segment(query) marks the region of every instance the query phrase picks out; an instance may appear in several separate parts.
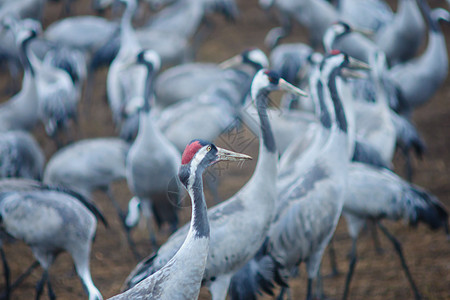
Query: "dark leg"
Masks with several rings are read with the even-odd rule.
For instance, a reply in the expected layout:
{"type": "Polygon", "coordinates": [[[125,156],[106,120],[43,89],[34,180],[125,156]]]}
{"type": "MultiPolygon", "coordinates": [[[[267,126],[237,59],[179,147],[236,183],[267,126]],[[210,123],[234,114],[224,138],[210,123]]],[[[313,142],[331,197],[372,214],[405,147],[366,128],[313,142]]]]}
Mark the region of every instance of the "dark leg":
{"type": "Polygon", "coordinates": [[[10,298],[10,293],[11,289],[10,282],[10,271],[9,267],[7,263],[6,256],[2,247],[0,247],[0,252],[4,270],[4,274],[6,290],[5,293],[5,298],[9,300],[10,298]]]}
{"type": "Polygon", "coordinates": [[[125,219],[126,217],[119,204],[115,199],[115,198],[112,193],[111,189],[112,188],[108,185],[105,191],[107,195],[110,199],[117,212],[118,215],[124,229],[128,244],[133,255],[137,261],[140,261],[141,257],[137,250],[136,246],[131,236],[130,232],[130,228],[127,227],[125,223],[125,219]]]}
{"type": "Polygon", "coordinates": [[[343,300],[347,299],[349,291],[351,280],[357,260],[357,249],[356,244],[357,240],[353,238],[352,245],[350,256],[349,269],[347,274],[346,279],[343,296],[342,298],[343,300]]]}
{"type": "Polygon", "coordinates": [[[399,241],[379,222],[377,224],[381,230],[386,236],[393,244],[396,251],[401,261],[402,266],[410,284],[415,296],[415,299],[418,300],[422,298],[415,284],[408,268],[404,257],[402,251],[402,247],[399,241]]]}
{"type": "Polygon", "coordinates": [[[50,300],[55,300],[56,298],[55,294],[54,293],[53,289],[51,285],[50,279],[49,277],[47,281],[48,295],[50,300]]]}
{"type": "MultiPolygon", "coordinates": [[[[10,292],[11,292],[21,284],[25,278],[29,276],[33,270],[39,266],[39,262],[37,261],[35,261],[22,275],[21,274],[17,280],[16,278],[16,281],[10,285],[10,292]]],[[[0,295],[0,299],[7,299],[5,293],[3,293],[0,295]]]]}
{"type": "Polygon", "coordinates": [[[412,166],[411,155],[409,150],[406,146],[403,152],[404,152],[405,157],[405,167],[406,177],[409,182],[412,182],[413,176],[413,170],[412,166]]]}
{"type": "Polygon", "coordinates": [[[335,250],[334,245],[334,239],[332,238],[329,243],[328,248],[329,257],[330,261],[331,270],[332,270],[329,276],[330,277],[335,277],[339,275],[339,272],[337,267],[337,263],[335,250]]]}
{"type": "Polygon", "coordinates": [[[44,270],[41,280],[38,283],[36,287],[36,300],[39,300],[43,291],[43,288],[48,278],[48,271],[46,270],[44,270]]]}
{"type": "Polygon", "coordinates": [[[384,251],[381,245],[378,235],[375,221],[369,220],[368,221],[368,226],[370,231],[371,231],[373,243],[376,251],[376,253],[380,255],[384,253],[384,251]]]}
{"type": "Polygon", "coordinates": [[[307,283],[307,293],[306,300],[312,300],[312,278],[308,278],[307,283]]]}
{"type": "Polygon", "coordinates": [[[285,287],[281,287],[279,295],[277,296],[277,300],[282,300],[284,298],[284,294],[286,293],[287,288],[285,287]]]}

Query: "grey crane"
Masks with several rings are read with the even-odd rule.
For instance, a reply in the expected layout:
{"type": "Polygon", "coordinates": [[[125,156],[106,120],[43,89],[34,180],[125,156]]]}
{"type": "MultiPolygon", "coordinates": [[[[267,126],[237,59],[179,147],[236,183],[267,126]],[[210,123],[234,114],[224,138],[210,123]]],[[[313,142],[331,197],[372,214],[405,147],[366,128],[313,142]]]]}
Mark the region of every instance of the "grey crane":
{"type": "MultiPolygon", "coordinates": [[[[235,18],[237,14],[237,7],[234,0],[192,1],[187,1],[183,0],[176,3],[165,8],[152,17],[145,26],[135,29],[136,36],[143,48],[155,50],[160,56],[163,66],[168,66],[188,61],[195,53],[199,45],[204,39],[205,33],[199,32],[199,28],[204,22],[205,16],[211,13],[218,12],[231,19],[235,18]]],[[[99,51],[99,56],[109,53],[115,55],[115,50],[120,44],[117,37],[113,37],[108,44],[99,51]]],[[[111,0],[97,0],[99,6],[103,6],[108,4],[111,0]]]]}
{"type": "Polygon", "coordinates": [[[445,38],[442,32],[439,24],[439,20],[450,21],[450,15],[447,10],[441,9],[431,10],[425,0],[421,0],[419,3],[429,25],[428,34],[428,44],[426,49],[423,54],[418,57],[403,64],[399,64],[390,69],[388,74],[389,78],[397,89],[399,96],[399,106],[394,109],[404,114],[408,115],[413,109],[429,100],[440,87],[446,79],[448,71],[448,58],[445,38]]]}
{"type": "Polygon", "coordinates": [[[400,0],[398,3],[398,9],[391,22],[377,31],[373,38],[378,47],[384,52],[391,65],[404,62],[414,57],[425,39],[426,27],[425,21],[418,6],[418,2],[423,0],[400,0]]]}
{"type": "Polygon", "coordinates": [[[126,179],[126,169],[125,164],[126,158],[129,148],[129,144],[118,138],[92,138],[78,141],[62,148],[50,158],[45,168],[44,175],[44,182],[50,184],[56,184],[65,186],[76,191],[89,199],[91,198],[93,190],[100,189],[105,191],[117,208],[119,206],[112,195],[110,184],[115,181],[126,179]]]}
{"type": "MultiPolygon", "coordinates": [[[[213,299],[225,299],[231,277],[237,270],[253,257],[263,241],[273,217],[275,201],[277,164],[278,156],[274,139],[266,111],[270,91],[280,89],[305,95],[304,92],[291,85],[274,73],[263,68],[255,76],[252,83],[251,93],[256,102],[261,125],[260,151],[256,168],[252,177],[241,190],[232,197],[208,210],[211,231],[209,252],[202,284],[208,287],[211,292],[213,299]]],[[[183,226],[171,236],[167,242],[153,255],[139,263],[126,280],[125,285],[128,289],[135,285],[164,266],[174,255],[184,241],[188,231],[188,226],[183,226]]]]}
{"type": "MultiPolygon", "coordinates": [[[[0,209],[2,229],[14,238],[22,240],[31,247],[34,256],[44,270],[42,277],[36,288],[36,299],[40,298],[45,283],[47,283],[49,298],[56,299],[49,278],[49,269],[59,253],[66,250],[72,256],[78,274],[89,295],[89,300],[101,300],[102,296],[92,281],[89,265],[89,258],[93,239],[95,234],[97,222],[96,217],[101,215],[97,209],[79,194],[62,188],[51,187],[27,180],[20,182],[18,178],[12,184],[0,182],[1,191],[0,198],[0,209]]],[[[6,259],[4,263],[6,267],[6,259]]]]}
{"type": "Polygon", "coordinates": [[[25,131],[13,130],[14,131],[2,132],[0,134],[0,178],[13,177],[29,178],[30,179],[41,180],[43,174],[45,159],[43,151],[32,135],[25,131]]]}
{"type": "Polygon", "coordinates": [[[223,80],[225,72],[222,71],[226,68],[230,68],[242,64],[247,64],[254,67],[257,70],[268,67],[268,60],[265,54],[259,48],[250,48],[243,51],[238,55],[234,56],[218,65],[211,63],[198,63],[200,62],[181,64],[166,70],[157,76],[155,80],[155,98],[156,102],[159,106],[164,107],[171,105],[181,100],[193,97],[199,94],[212,84],[218,81],[223,80]]]}
{"type": "MultiPolygon", "coordinates": [[[[346,189],[347,175],[347,167],[349,160],[349,152],[347,148],[351,146],[347,133],[350,129],[347,124],[345,106],[340,99],[339,84],[339,77],[343,69],[352,67],[351,61],[348,56],[336,51],[324,56],[324,60],[321,66],[321,73],[316,82],[316,87],[319,100],[325,102],[321,106],[321,124],[328,133],[327,138],[323,140],[321,149],[312,154],[307,152],[299,156],[302,168],[296,167],[296,179],[288,184],[277,184],[278,201],[276,203],[276,213],[275,218],[269,229],[265,242],[256,256],[239,271],[232,280],[231,291],[232,299],[255,299],[257,293],[261,290],[271,294],[275,282],[287,288],[287,279],[295,273],[300,263],[305,261],[307,270],[308,281],[306,299],[312,299],[312,280],[316,278],[323,253],[333,234],[341,213],[346,189]]],[[[279,178],[286,176],[281,163],[279,178]]]]}
{"type": "Polygon", "coordinates": [[[189,193],[192,204],[191,220],[189,230],[183,243],[173,257],[160,270],[148,277],[132,288],[121,294],[110,299],[136,299],[140,298],[175,299],[197,299],[199,294],[208,255],[210,238],[210,229],[206,205],[203,192],[202,174],[208,166],[220,161],[237,161],[251,159],[251,157],[246,155],[237,153],[217,147],[213,144],[200,140],[195,140],[187,145],[182,157],[182,164],[179,169],[178,177],[189,193]]]}
{"type": "Polygon", "coordinates": [[[90,56],[108,41],[118,29],[118,25],[117,23],[98,16],[75,16],[62,19],[51,23],[46,29],[44,33],[45,38],[58,44],[81,50],[90,56]]]}
{"type": "Polygon", "coordinates": [[[395,16],[390,6],[383,0],[337,0],[336,7],[343,19],[347,21],[354,26],[375,32],[381,30],[394,20],[395,16]]]}
{"type": "Polygon", "coordinates": [[[35,73],[31,65],[27,55],[28,48],[30,41],[37,37],[36,29],[18,28],[14,26],[13,30],[16,37],[16,43],[19,49],[19,53],[21,61],[24,67],[24,74],[21,91],[8,100],[0,105],[0,131],[17,130],[27,130],[32,128],[38,121],[38,102],[36,98],[37,90],[35,80],[35,73]]]}
{"type": "MultiPolygon", "coordinates": [[[[142,48],[131,23],[132,18],[136,11],[137,7],[137,0],[119,0],[126,5],[120,24],[120,48],[118,53],[112,62],[109,69],[107,77],[107,94],[108,100],[113,116],[113,120],[117,127],[120,127],[124,119],[136,112],[137,107],[142,106],[143,102],[142,97],[144,93],[145,77],[145,67],[138,65],[130,65],[128,61],[133,61],[142,48]]],[[[110,3],[106,0],[105,5],[110,3]]]]}
{"type": "Polygon", "coordinates": [[[30,62],[35,72],[36,87],[37,91],[37,96],[39,104],[39,115],[41,120],[44,125],[47,134],[55,141],[58,146],[62,146],[58,134],[61,130],[68,130],[71,121],[76,119],[78,103],[80,99],[79,91],[76,86],[69,73],[62,69],[48,64],[44,64],[31,50],[29,53],[30,62]]]}
{"type": "Polygon", "coordinates": [[[445,228],[447,235],[449,234],[448,223],[448,212],[440,201],[428,192],[421,188],[405,181],[389,170],[376,168],[360,163],[352,163],[349,169],[349,183],[348,192],[345,197],[343,212],[352,241],[349,268],[346,280],[343,299],[347,299],[351,280],[357,260],[356,242],[359,234],[367,219],[374,220],[381,230],[392,243],[396,252],[399,256],[402,267],[410,284],[416,300],[422,298],[413,280],[405,260],[400,242],[382,225],[381,221],[385,219],[395,221],[404,220],[414,227],[421,222],[429,225],[431,229],[445,228]]]}
{"type": "Polygon", "coordinates": [[[126,167],[125,162],[130,145],[126,142],[119,138],[95,138],[77,141],[62,148],[53,155],[49,160],[44,171],[43,181],[48,184],[55,184],[67,187],[81,194],[86,198],[91,199],[93,191],[98,190],[104,191],[111,201],[125,229],[126,236],[132,252],[137,258],[138,255],[124,222],[126,217],[119,204],[112,193],[111,185],[113,182],[126,179],[126,167]]]}
{"type": "MultiPolygon", "coordinates": [[[[156,248],[156,240],[154,236],[151,223],[153,214],[155,220],[159,226],[166,222],[170,224],[172,232],[176,230],[178,223],[177,210],[182,191],[176,180],[176,176],[179,165],[180,158],[180,154],[173,144],[164,136],[156,125],[151,114],[150,99],[152,91],[152,83],[154,75],[160,69],[160,60],[158,54],[152,50],[144,50],[138,54],[135,59],[135,63],[145,66],[147,70],[147,79],[145,85],[144,105],[139,113],[139,128],[137,136],[135,140],[131,146],[126,159],[126,176],[128,185],[133,194],[135,195],[131,201],[136,201],[140,203],[143,215],[146,217],[150,236],[153,244],[156,248]]],[[[138,219],[131,224],[130,217],[127,221],[127,226],[132,226],[136,225],[138,219]]]]}

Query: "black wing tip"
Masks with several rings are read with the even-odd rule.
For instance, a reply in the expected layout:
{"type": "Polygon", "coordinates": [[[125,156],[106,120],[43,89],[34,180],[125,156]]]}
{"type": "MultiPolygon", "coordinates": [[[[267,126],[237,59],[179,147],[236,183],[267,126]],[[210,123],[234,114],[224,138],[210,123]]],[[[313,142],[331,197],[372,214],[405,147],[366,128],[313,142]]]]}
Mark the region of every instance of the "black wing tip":
{"type": "Polygon", "coordinates": [[[447,208],[439,201],[437,197],[425,190],[417,186],[412,186],[411,190],[415,195],[417,197],[421,198],[426,204],[426,206],[416,206],[415,210],[418,217],[410,221],[410,225],[415,226],[421,221],[427,224],[432,230],[436,230],[443,227],[448,236],[449,231],[448,220],[449,217],[447,208]]]}

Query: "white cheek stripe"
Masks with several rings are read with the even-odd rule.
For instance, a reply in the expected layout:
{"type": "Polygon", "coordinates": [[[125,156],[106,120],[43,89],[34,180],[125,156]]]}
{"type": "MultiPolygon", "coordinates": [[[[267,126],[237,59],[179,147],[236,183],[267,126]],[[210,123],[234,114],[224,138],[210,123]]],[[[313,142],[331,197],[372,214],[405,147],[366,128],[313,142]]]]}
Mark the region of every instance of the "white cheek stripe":
{"type": "Polygon", "coordinates": [[[192,185],[194,184],[195,180],[196,171],[198,166],[202,160],[203,160],[207,153],[207,146],[202,148],[201,148],[194,156],[191,161],[190,166],[190,173],[188,181],[188,190],[192,190],[192,185]]]}

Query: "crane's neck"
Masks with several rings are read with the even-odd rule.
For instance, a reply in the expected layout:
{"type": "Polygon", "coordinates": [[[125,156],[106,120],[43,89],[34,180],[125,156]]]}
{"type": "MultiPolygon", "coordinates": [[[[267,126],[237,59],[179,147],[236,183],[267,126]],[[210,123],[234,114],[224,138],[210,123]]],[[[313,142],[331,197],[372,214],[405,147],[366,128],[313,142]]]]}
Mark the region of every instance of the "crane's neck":
{"type": "Polygon", "coordinates": [[[189,231],[197,238],[202,238],[206,237],[209,238],[210,230],[206,204],[203,192],[203,186],[202,175],[205,168],[200,165],[195,166],[194,164],[190,164],[190,170],[187,189],[191,199],[192,207],[191,218],[191,222],[189,231]]]}
{"type": "Polygon", "coordinates": [[[341,130],[344,134],[348,134],[348,125],[344,107],[340,98],[337,87],[337,78],[340,72],[340,68],[334,68],[331,73],[328,80],[327,85],[333,105],[334,111],[336,118],[336,124],[339,130],[341,130]]]}
{"type": "Polygon", "coordinates": [[[25,78],[32,77],[34,77],[35,73],[35,71],[29,59],[28,54],[28,46],[31,40],[32,39],[28,39],[26,40],[20,44],[20,48],[19,55],[21,62],[23,65],[25,74],[25,78]]]}
{"type": "Polygon", "coordinates": [[[120,26],[121,30],[120,36],[121,42],[121,49],[124,45],[127,48],[131,48],[135,45],[139,45],[138,40],[133,28],[132,23],[132,19],[135,13],[137,8],[137,4],[135,0],[127,1],[125,10],[122,17],[120,26]]]}
{"type": "Polygon", "coordinates": [[[267,111],[267,106],[269,99],[269,90],[263,90],[258,93],[256,101],[257,110],[260,121],[260,133],[259,152],[258,161],[253,175],[250,181],[255,182],[257,185],[264,184],[264,188],[271,190],[271,186],[275,190],[277,172],[278,154],[267,111]]]}

